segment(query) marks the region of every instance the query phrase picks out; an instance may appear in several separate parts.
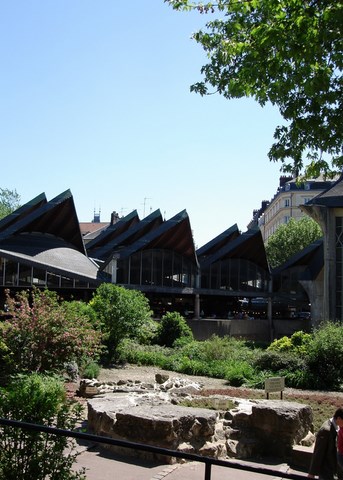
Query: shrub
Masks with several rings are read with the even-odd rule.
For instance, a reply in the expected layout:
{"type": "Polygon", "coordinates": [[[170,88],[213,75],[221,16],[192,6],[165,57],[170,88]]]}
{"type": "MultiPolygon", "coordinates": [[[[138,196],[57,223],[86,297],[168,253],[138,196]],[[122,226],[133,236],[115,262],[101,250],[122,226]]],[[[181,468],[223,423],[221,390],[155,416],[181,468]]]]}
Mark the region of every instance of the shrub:
{"type": "Polygon", "coordinates": [[[191,341],[193,340],[193,336],[192,332],[190,328],[187,324],[185,319],[177,312],[169,312],[162,317],[158,327],[157,336],[157,343],[164,346],[169,347],[173,347],[175,341],[182,338],[191,341]]]}
{"type": "Polygon", "coordinates": [[[95,331],[88,317],[80,314],[74,314],[66,307],[66,303],[60,303],[58,295],[54,292],[46,290],[42,292],[35,288],[31,293],[24,291],[20,292],[13,297],[6,290],[6,301],[8,308],[8,319],[0,323],[0,338],[6,349],[1,349],[2,359],[8,371],[12,373],[25,372],[56,372],[63,371],[65,365],[74,362],[80,365],[85,358],[96,358],[100,348],[100,332],[95,331]]]}
{"type": "Polygon", "coordinates": [[[305,333],[302,331],[298,331],[293,333],[291,337],[285,336],[279,339],[274,340],[267,349],[269,351],[292,352],[299,354],[305,354],[307,351],[310,344],[312,338],[311,334],[305,333]]]}
{"type": "Polygon", "coordinates": [[[172,350],[162,347],[158,345],[140,345],[137,341],[130,339],[124,339],[119,343],[117,350],[117,358],[118,362],[125,363],[131,363],[145,365],[156,365],[165,368],[164,364],[168,362],[169,355],[171,355],[172,350]]]}
{"type": "Polygon", "coordinates": [[[223,373],[223,377],[227,380],[230,385],[237,387],[241,386],[245,384],[254,377],[254,370],[252,366],[248,362],[244,361],[236,361],[234,362],[229,362],[224,366],[223,373]]]}
{"type": "MultiPolygon", "coordinates": [[[[2,426],[0,430],[0,480],[44,480],[48,479],[60,480],[85,479],[84,471],[73,471],[73,465],[76,459],[74,443],[66,437],[59,436],[12,427],[2,426]]],[[[74,403],[68,403],[64,387],[58,379],[37,374],[32,374],[28,376],[22,375],[12,380],[6,389],[0,389],[0,417],[15,420],[66,429],[74,429],[81,416],[81,405],[74,403]]]]}
{"type": "Polygon", "coordinates": [[[286,371],[294,371],[305,367],[306,363],[301,357],[289,352],[277,351],[271,350],[267,350],[259,353],[256,357],[253,363],[253,366],[260,371],[264,370],[269,372],[278,373],[286,371]]]}
{"type": "Polygon", "coordinates": [[[145,344],[153,334],[153,330],[152,312],[149,307],[148,299],[141,292],[133,290],[129,290],[113,284],[103,283],[97,290],[90,304],[98,316],[101,322],[101,329],[103,333],[103,339],[108,351],[108,355],[107,362],[116,359],[116,351],[121,341],[125,338],[132,338],[136,339],[145,344]]]}
{"type": "Polygon", "coordinates": [[[309,371],[313,384],[313,388],[330,390],[337,390],[341,388],[343,381],[343,325],[329,322],[328,322],[323,324],[316,330],[313,333],[312,339],[309,345],[307,360],[309,371]]]}
{"type": "Polygon", "coordinates": [[[91,379],[98,378],[100,372],[100,368],[99,364],[93,361],[91,361],[82,366],[81,371],[81,376],[86,379],[91,379]]]}

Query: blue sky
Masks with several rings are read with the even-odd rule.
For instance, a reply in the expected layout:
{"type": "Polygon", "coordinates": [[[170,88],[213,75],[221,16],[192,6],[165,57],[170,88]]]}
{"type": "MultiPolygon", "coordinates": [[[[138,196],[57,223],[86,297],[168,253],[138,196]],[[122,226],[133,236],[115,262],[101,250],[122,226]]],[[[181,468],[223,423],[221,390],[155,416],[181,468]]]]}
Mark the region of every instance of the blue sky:
{"type": "Polygon", "coordinates": [[[117,0],[12,0],[0,2],[0,126],[1,188],[17,189],[23,204],[44,191],[49,200],[68,189],[72,192],[80,221],[92,221],[94,210],[101,211],[101,221],[108,221],[113,210],[124,216],[136,208],[141,218],[159,207],[167,220],[185,208],[188,212],[196,245],[200,247],[235,223],[244,232],[254,209],[276,192],[281,165],[272,163],[267,158],[275,127],[282,122],[277,109],[270,106],[262,108],[252,100],[244,99],[228,101],[216,94],[205,98],[189,91],[190,85],[201,79],[200,68],[206,61],[205,52],[189,37],[207,21],[204,15],[175,12],[161,0],[131,0],[126,2],[117,0]]]}

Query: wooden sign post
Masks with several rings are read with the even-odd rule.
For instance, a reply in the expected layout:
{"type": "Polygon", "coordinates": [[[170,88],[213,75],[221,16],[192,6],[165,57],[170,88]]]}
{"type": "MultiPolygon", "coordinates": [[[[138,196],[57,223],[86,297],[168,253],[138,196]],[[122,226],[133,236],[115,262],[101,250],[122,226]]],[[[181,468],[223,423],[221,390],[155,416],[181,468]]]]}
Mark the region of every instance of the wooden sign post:
{"type": "Polygon", "coordinates": [[[283,391],[285,388],[285,378],[283,377],[270,377],[265,380],[265,390],[267,399],[269,399],[269,393],[276,392],[280,392],[280,398],[283,399],[283,391]]]}

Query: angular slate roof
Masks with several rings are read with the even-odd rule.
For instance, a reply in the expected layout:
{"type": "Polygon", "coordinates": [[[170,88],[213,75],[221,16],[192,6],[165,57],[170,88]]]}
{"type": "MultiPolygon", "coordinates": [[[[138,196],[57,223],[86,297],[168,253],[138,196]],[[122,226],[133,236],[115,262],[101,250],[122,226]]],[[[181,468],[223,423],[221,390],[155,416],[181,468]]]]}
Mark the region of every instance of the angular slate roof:
{"type": "Polygon", "coordinates": [[[87,243],[87,249],[89,256],[96,257],[96,252],[106,245],[122,233],[126,231],[131,227],[139,222],[139,218],[136,209],[134,211],[122,218],[118,222],[111,224],[97,236],[92,240],[87,243]]]}
{"type": "Polygon", "coordinates": [[[161,225],[163,222],[162,216],[160,210],[158,209],[130,228],[117,236],[100,248],[96,249],[88,250],[88,246],[86,246],[89,255],[96,259],[101,260],[105,262],[102,268],[104,268],[112,258],[114,252],[118,249],[123,250],[126,246],[130,245],[161,225]]]}
{"type": "Polygon", "coordinates": [[[23,218],[39,208],[48,202],[44,193],[42,193],[13,212],[0,220],[0,232],[7,228],[16,222],[17,222],[19,218],[23,218]]]}
{"type": "Polygon", "coordinates": [[[222,233],[200,248],[196,251],[198,258],[202,256],[207,256],[213,254],[217,251],[224,247],[227,243],[236,238],[240,235],[237,224],[235,224],[222,233]]]}
{"type": "Polygon", "coordinates": [[[62,274],[93,281],[98,278],[98,268],[91,260],[87,258],[85,250],[73,199],[71,192],[68,190],[47,203],[44,193],[14,212],[0,222],[0,255],[6,258],[23,262],[27,264],[50,270],[62,274]]]}
{"type": "Polygon", "coordinates": [[[228,242],[209,256],[199,256],[199,263],[201,268],[205,268],[214,263],[220,260],[224,260],[230,258],[242,258],[250,261],[268,272],[269,268],[262,237],[260,230],[248,230],[248,231],[233,238],[228,237],[228,242]]]}
{"type": "Polygon", "coordinates": [[[190,258],[198,265],[189,218],[185,209],[170,219],[165,221],[145,235],[142,236],[132,243],[120,251],[120,260],[128,257],[140,250],[151,249],[162,249],[171,250],[190,258]]]}
{"type": "Polygon", "coordinates": [[[306,211],[306,206],[316,205],[320,205],[330,207],[343,207],[343,173],[336,182],[330,187],[316,196],[304,205],[306,211]]]}
{"type": "Polygon", "coordinates": [[[277,275],[284,272],[289,269],[296,267],[306,267],[306,269],[303,273],[299,275],[299,280],[314,280],[317,276],[323,267],[324,263],[323,242],[323,238],[317,240],[299,252],[294,255],[283,264],[276,268],[272,270],[272,275],[277,275]]]}
{"type": "Polygon", "coordinates": [[[27,213],[27,204],[11,214],[17,217],[15,222],[11,222],[11,224],[0,232],[0,242],[5,238],[15,234],[17,235],[24,232],[42,232],[60,237],[67,241],[81,252],[85,254],[84,244],[81,234],[74,203],[70,190],[67,190],[48,202],[43,202],[39,207],[34,209],[29,213],[27,213]]]}

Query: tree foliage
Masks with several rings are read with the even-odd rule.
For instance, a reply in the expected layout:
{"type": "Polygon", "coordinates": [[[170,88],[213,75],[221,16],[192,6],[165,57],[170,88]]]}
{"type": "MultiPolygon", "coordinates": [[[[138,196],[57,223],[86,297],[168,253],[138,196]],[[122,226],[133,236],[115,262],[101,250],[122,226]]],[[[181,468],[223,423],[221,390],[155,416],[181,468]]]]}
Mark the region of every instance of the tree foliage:
{"type": "Polygon", "coordinates": [[[176,312],[167,312],[161,319],[157,333],[158,343],[163,346],[169,347],[173,347],[175,341],[183,339],[187,342],[193,340],[193,335],[191,330],[183,316],[176,312]]]}
{"type": "Polygon", "coordinates": [[[342,145],[343,131],[342,127],[343,121],[342,89],[343,3],[338,0],[223,0],[202,3],[185,0],[164,0],[177,10],[197,10],[201,13],[209,13],[216,17],[207,22],[205,28],[193,34],[193,38],[203,47],[208,57],[208,63],[202,67],[203,80],[191,86],[191,90],[203,95],[210,94],[210,88],[227,98],[253,97],[262,106],[269,102],[278,107],[285,123],[277,127],[274,134],[275,141],[269,152],[269,158],[274,161],[282,161],[282,171],[297,173],[303,172],[309,177],[317,177],[321,171],[325,174],[340,171],[343,164],[342,145]]]}
{"type": "Polygon", "coordinates": [[[20,207],[20,196],[17,192],[16,190],[12,190],[0,188],[0,219],[3,218],[11,213],[15,210],[20,207]]]}
{"type": "MultiPolygon", "coordinates": [[[[45,480],[49,479],[60,480],[85,479],[83,469],[79,471],[73,470],[73,465],[76,460],[76,454],[74,444],[66,437],[31,431],[23,429],[4,426],[0,429],[0,480],[45,480]]],[[[32,374],[19,376],[12,380],[7,387],[0,390],[0,417],[7,419],[20,421],[64,429],[73,430],[81,419],[81,405],[77,403],[72,403],[67,400],[64,386],[60,381],[53,377],[32,374]]]]}
{"type": "Polygon", "coordinates": [[[153,335],[152,312],[150,309],[148,299],[141,292],[134,290],[129,290],[113,284],[104,283],[98,287],[90,304],[97,314],[101,322],[101,326],[104,342],[108,350],[109,360],[113,360],[116,354],[116,350],[121,340],[125,338],[135,338],[145,342],[150,335],[153,335]]]}
{"type": "Polygon", "coordinates": [[[288,223],[280,226],[273,235],[270,236],[265,247],[268,260],[271,267],[274,268],[282,264],[292,256],[299,252],[318,239],[323,235],[320,227],[314,220],[309,217],[303,217],[298,220],[291,218],[288,223]]]}
{"type": "Polygon", "coordinates": [[[100,348],[101,334],[93,328],[93,324],[87,316],[74,312],[61,302],[57,294],[48,290],[42,291],[35,289],[30,293],[26,291],[19,292],[13,297],[6,290],[7,319],[0,323],[0,354],[3,366],[13,373],[32,372],[59,372],[64,370],[66,363],[75,362],[80,366],[86,359],[97,358],[100,348]]]}

